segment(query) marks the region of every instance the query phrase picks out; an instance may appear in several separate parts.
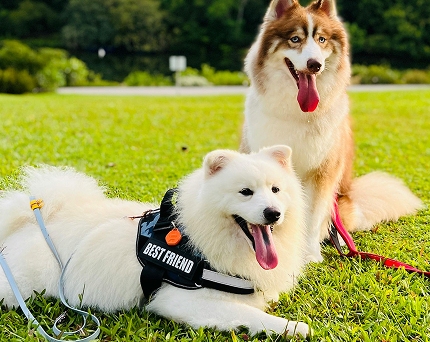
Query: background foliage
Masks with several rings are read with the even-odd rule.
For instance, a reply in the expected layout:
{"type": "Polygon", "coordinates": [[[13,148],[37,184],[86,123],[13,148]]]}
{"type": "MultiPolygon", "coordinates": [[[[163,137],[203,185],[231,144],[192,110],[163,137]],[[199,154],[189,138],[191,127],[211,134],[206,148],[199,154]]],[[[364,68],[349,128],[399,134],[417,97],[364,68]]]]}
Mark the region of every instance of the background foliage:
{"type": "MultiPolygon", "coordinates": [[[[109,51],[141,53],[180,53],[191,57],[191,66],[198,67],[205,62],[219,69],[241,70],[245,53],[255,36],[270,0],[6,0],[0,2],[0,38],[17,38],[26,40],[31,46],[48,46],[80,51],[94,51],[102,47],[109,51]]],[[[352,43],[353,62],[365,64],[387,62],[398,68],[424,68],[428,66],[430,58],[430,7],[427,0],[363,0],[359,1],[337,0],[340,15],[347,23],[352,43]]],[[[311,1],[303,0],[304,4],[311,1]]]]}

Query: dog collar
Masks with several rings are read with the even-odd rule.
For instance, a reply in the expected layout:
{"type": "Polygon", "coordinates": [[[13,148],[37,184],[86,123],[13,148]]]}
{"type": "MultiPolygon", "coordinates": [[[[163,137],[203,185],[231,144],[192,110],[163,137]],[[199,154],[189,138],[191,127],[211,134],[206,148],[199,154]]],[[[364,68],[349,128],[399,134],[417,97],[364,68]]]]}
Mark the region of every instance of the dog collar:
{"type": "Polygon", "coordinates": [[[161,286],[162,282],[166,282],[174,286],[190,290],[199,289],[205,287],[237,294],[253,294],[254,286],[252,282],[242,278],[220,273],[215,270],[204,257],[190,242],[183,227],[177,224],[178,220],[178,214],[172,201],[173,196],[178,192],[177,187],[167,191],[158,209],[146,211],[139,221],[136,244],[137,259],[143,267],[140,278],[141,287],[147,299],[161,286]],[[174,230],[178,230],[181,236],[179,241],[174,245],[166,243],[166,238],[174,230]]]}

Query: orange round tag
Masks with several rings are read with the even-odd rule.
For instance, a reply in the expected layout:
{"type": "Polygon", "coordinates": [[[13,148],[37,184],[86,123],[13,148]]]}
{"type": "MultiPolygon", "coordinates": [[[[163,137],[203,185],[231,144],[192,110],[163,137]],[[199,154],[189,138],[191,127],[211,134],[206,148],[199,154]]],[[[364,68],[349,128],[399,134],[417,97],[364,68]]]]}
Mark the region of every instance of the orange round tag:
{"type": "Polygon", "coordinates": [[[182,236],[179,230],[175,227],[166,235],[165,239],[167,244],[171,246],[175,246],[176,245],[181,241],[182,237],[182,236]]]}

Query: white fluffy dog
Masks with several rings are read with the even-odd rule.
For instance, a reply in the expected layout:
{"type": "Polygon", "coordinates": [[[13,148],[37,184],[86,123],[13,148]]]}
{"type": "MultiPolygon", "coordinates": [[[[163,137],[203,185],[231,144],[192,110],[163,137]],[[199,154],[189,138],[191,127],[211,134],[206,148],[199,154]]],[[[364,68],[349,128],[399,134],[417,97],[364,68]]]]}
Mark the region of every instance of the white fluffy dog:
{"type": "MultiPolygon", "coordinates": [[[[291,167],[291,149],[285,146],[275,146],[250,155],[245,155],[227,150],[217,150],[207,155],[201,168],[190,175],[180,184],[177,201],[180,222],[186,235],[195,247],[218,272],[251,280],[256,291],[252,294],[240,295],[207,288],[188,291],[164,282],[146,305],[146,309],[178,322],[186,323],[195,328],[208,326],[221,330],[228,330],[247,325],[253,334],[261,331],[307,335],[309,331],[308,325],[263,313],[267,301],[277,300],[280,292],[290,290],[303,267],[304,231],[304,204],[301,187],[291,167]],[[241,217],[241,226],[236,220],[241,217]]],[[[127,216],[139,214],[155,207],[147,204],[107,198],[95,180],[70,169],[44,167],[38,169],[28,168],[22,183],[25,191],[6,191],[0,200],[0,243],[4,248],[3,253],[24,297],[30,297],[35,289],[39,292],[46,288],[46,296],[57,296],[57,286],[60,270],[38,227],[28,199],[29,194],[42,198],[45,204],[41,210],[46,226],[63,262],[73,254],[65,275],[65,294],[70,304],[78,306],[84,287],[83,304],[107,312],[130,308],[142,303],[143,295],[139,279],[142,268],[135,255],[137,221],[130,220],[127,216]]],[[[4,298],[4,305],[17,305],[4,273],[0,271],[0,298],[4,298]]]]}

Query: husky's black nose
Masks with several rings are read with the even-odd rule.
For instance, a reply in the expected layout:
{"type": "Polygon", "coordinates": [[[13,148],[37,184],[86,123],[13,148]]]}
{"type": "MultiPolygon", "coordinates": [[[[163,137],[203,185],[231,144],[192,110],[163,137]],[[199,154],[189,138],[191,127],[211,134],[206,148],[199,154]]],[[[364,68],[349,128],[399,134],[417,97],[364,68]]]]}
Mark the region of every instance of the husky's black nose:
{"type": "Polygon", "coordinates": [[[321,68],[321,63],[320,63],[314,59],[309,59],[307,62],[307,67],[310,72],[315,73],[319,72],[321,68]]]}
{"type": "Polygon", "coordinates": [[[272,207],[268,207],[264,209],[263,214],[265,219],[266,219],[268,224],[270,224],[274,223],[280,219],[281,213],[276,208],[272,207]]]}

